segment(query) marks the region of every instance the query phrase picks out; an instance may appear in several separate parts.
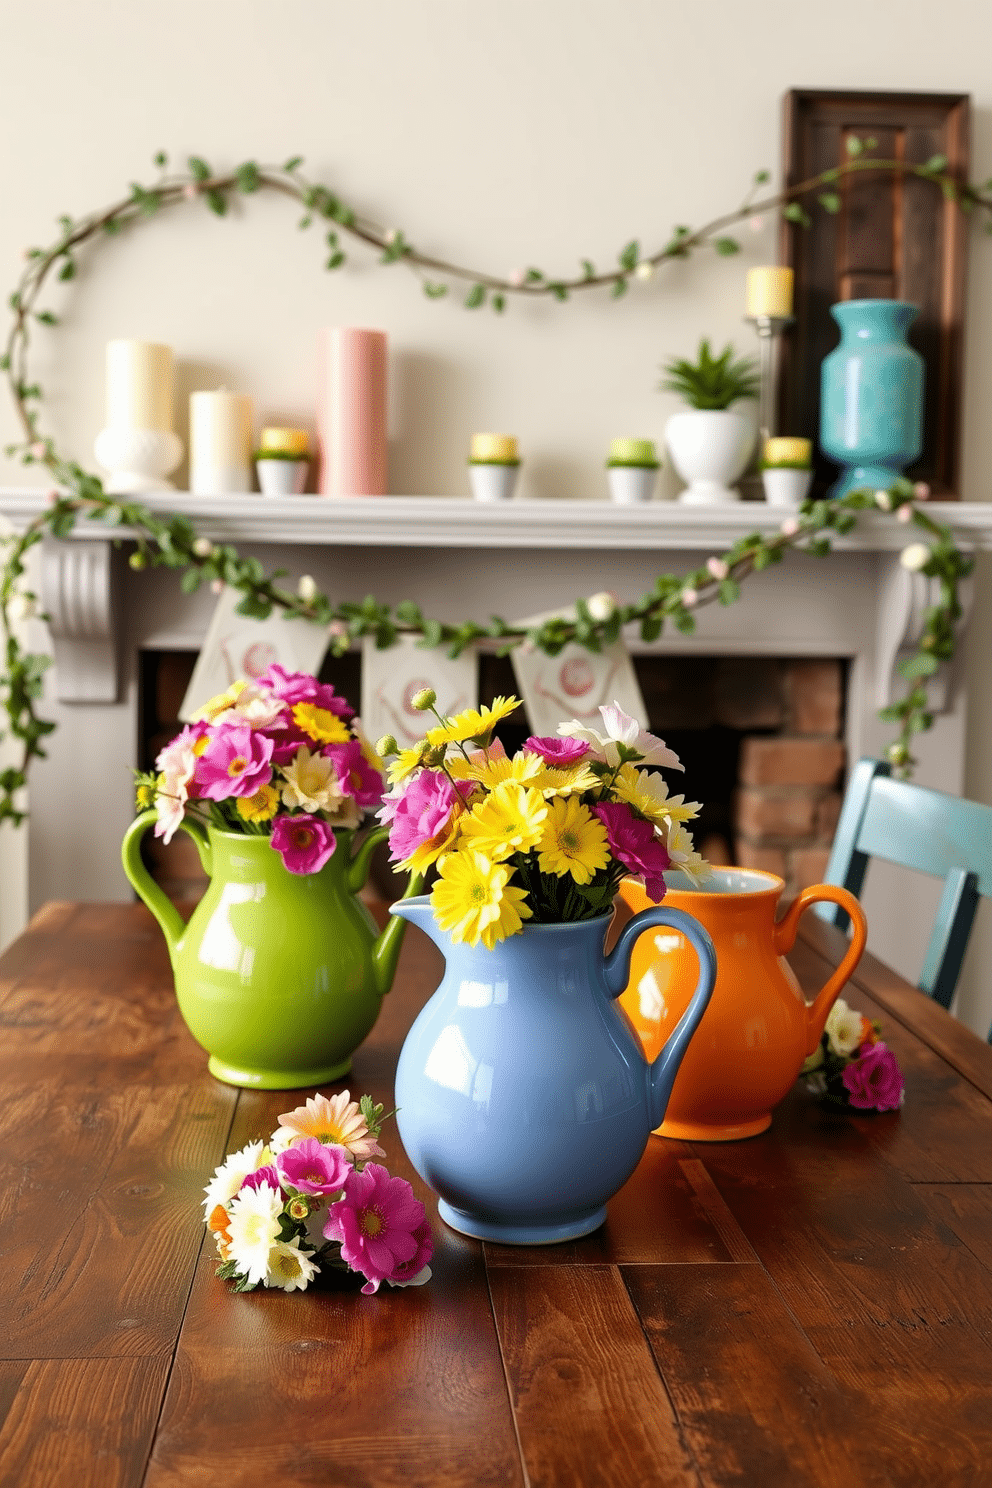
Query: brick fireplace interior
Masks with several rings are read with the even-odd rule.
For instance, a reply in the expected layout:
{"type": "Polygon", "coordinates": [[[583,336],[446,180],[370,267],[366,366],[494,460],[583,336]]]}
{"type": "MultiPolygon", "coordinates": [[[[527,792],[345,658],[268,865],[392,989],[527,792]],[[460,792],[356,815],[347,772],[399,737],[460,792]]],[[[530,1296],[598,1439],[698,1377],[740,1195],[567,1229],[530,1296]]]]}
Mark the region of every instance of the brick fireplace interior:
{"type": "MultiPolygon", "coordinates": [[[[662,736],[686,764],[685,775],[667,772],[670,790],[705,803],[693,829],[697,846],[713,864],[734,864],[771,871],[785,879],[787,896],[823,878],[840,807],[845,751],[843,742],[847,663],[834,659],[651,655],[633,658],[652,730],[662,736]]],[[[194,652],[144,651],[141,658],[138,757],[141,769],[150,768],[159,749],[181,728],[177,715],[196,660],[194,652]]],[[[175,900],[195,900],[206,884],[192,840],[180,831],[168,847],[146,835],[145,848],[149,870],[175,900]]],[[[326,660],[320,674],[361,709],[361,664],[358,652],[326,660]]],[[[483,703],[516,690],[510,659],[482,655],[479,664],[479,695],[483,703]]],[[[385,849],[380,850],[373,868],[371,889],[380,896],[395,897],[399,881],[390,871],[385,849]]],[[[525,724],[500,729],[507,750],[517,748],[528,734],[525,724]]]]}

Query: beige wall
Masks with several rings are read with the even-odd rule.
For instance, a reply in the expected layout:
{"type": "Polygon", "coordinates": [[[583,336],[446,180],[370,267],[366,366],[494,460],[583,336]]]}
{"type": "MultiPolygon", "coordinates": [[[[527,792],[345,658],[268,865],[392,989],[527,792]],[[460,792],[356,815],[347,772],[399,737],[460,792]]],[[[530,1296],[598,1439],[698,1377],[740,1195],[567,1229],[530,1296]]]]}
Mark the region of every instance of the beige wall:
{"type": "MultiPolygon", "coordinates": [[[[756,167],[778,165],[781,95],[790,85],[970,91],[974,100],[974,173],[992,175],[987,1],[837,0],[830,7],[788,0],[714,0],[702,7],[647,0],[376,0],[283,0],[277,5],[251,0],[101,0],[100,5],[3,0],[0,106],[4,162],[0,270],[12,284],[26,246],[52,237],[55,217],[112,201],[129,180],[149,176],[152,152],[200,153],[220,168],[249,156],[274,161],[302,152],[316,175],[423,248],[499,272],[530,263],[567,275],[582,255],[607,266],[630,236],[657,246],[675,222],[698,223],[738,200],[756,167]]],[[[774,259],[774,224],[746,236],[744,257],[676,264],[617,304],[597,293],[566,306],[514,306],[504,318],[426,301],[405,269],[378,270],[361,252],[341,275],[322,274],[320,239],[295,230],[295,211],[281,200],[252,199],[224,223],[194,204],[84,259],[77,284],[50,297],[66,324],[55,336],[42,332],[35,367],[47,390],[50,425],[84,462],[102,421],[102,345],[112,335],[165,339],[177,349],[184,388],[223,383],[250,391],[262,416],[307,418],[312,404],[315,328],[338,322],[386,327],[393,351],[392,490],[463,494],[465,446],[474,427],[509,428],[522,440],[527,495],[601,497],[603,447],[613,433],[660,437],[672,400],[654,391],[661,359],[693,348],[701,334],[749,344],[741,319],[745,267],[774,259]]],[[[967,342],[965,497],[988,500],[992,429],[987,418],[992,248],[977,232],[972,239],[967,342]]],[[[982,572],[972,653],[969,793],[992,802],[992,691],[984,664],[992,618],[992,571],[982,572]]],[[[0,849],[9,887],[0,901],[0,936],[8,935],[20,911],[11,844],[0,849]]],[[[992,931],[984,931],[982,957],[988,965],[992,931]]],[[[0,481],[24,480],[8,465],[0,481]]]]}

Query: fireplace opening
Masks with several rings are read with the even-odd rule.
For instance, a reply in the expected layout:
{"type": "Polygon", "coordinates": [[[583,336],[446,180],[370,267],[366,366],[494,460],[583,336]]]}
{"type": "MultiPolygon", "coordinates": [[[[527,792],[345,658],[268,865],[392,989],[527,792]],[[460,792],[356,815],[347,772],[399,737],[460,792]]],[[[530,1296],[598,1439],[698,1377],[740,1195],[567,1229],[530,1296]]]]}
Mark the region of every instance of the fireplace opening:
{"type": "MultiPolygon", "coordinates": [[[[848,662],[833,658],[666,656],[636,656],[633,660],[652,732],[661,735],[685,764],[685,773],[666,771],[670,792],[703,803],[698,818],[690,824],[697,848],[713,863],[765,869],[784,878],[788,896],[823,878],[840,807],[845,757],[843,741],[848,662]]],[[[138,762],[141,769],[152,769],[157,752],[182,728],[177,716],[197,658],[195,652],[145,651],[140,657],[138,762]]],[[[207,884],[192,839],[180,831],[167,846],[147,833],[143,850],[151,874],[176,901],[198,900],[207,884]]],[[[361,710],[361,656],[353,652],[326,659],[319,674],[361,710]]],[[[510,658],[479,656],[479,697],[482,704],[517,691],[510,658]]],[[[390,898],[402,891],[403,877],[392,874],[385,846],[376,853],[370,882],[373,895],[390,898]]],[[[508,752],[520,747],[530,731],[526,722],[505,721],[497,731],[508,752]]]]}

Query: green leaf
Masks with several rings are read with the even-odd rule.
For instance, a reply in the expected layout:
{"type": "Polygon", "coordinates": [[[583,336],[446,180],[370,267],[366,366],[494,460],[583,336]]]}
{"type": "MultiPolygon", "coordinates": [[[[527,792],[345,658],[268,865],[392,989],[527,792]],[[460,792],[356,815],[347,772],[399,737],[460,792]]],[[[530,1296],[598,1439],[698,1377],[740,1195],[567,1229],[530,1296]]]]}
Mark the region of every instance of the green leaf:
{"type": "Polygon", "coordinates": [[[441,623],[435,620],[424,620],[423,625],[423,632],[422,639],[418,644],[419,649],[431,649],[440,645],[443,637],[443,629],[441,623]]]}
{"type": "Polygon", "coordinates": [[[227,201],[223,192],[218,190],[210,190],[204,195],[210,210],[219,216],[225,216],[227,209],[227,201]]]}
{"type": "Polygon", "coordinates": [[[584,279],[593,279],[596,275],[595,265],[588,259],[582,259],[581,263],[584,279]]]}
{"type": "Polygon", "coordinates": [[[641,640],[645,642],[653,642],[661,635],[663,627],[663,619],[656,615],[648,615],[641,620],[640,631],[641,640]]]}
{"type": "Polygon", "coordinates": [[[626,294],[629,286],[625,277],[620,277],[615,280],[611,289],[611,296],[614,298],[619,298],[626,294]]]}
{"type": "Polygon", "coordinates": [[[902,676],[908,680],[932,676],[937,672],[940,663],[937,657],[926,653],[919,653],[900,662],[897,669],[902,676]]]}
{"type": "Polygon", "coordinates": [[[76,273],[76,267],[74,262],[71,258],[67,258],[63,264],[59,272],[58,277],[59,281],[68,281],[74,278],[76,273]]]}
{"type": "Polygon", "coordinates": [[[51,311],[41,311],[35,313],[35,319],[42,324],[49,326],[54,326],[58,325],[58,319],[51,311]]]}
{"type": "Polygon", "coordinates": [[[631,240],[621,251],[618,257],[618,261],[623,269],[631,271],[636,267],[639,257],[639,244],[637,240],[631,240]]]}
{"type": "Polygon", "coordinates": [[[423,285],[423,291],[426,296],[431,299],[439,299],[446,296],[449,292],[448,285],[433,281],[425,281],[423,285]]]}
{"type": "Polygon", "coordinates": [[[532,284],[537,284],[543,282],[545,277],[542,271],[532,267],[527,269],[525,277],[525,283],[532,284]]]}
{"type": "Polygon", "coordinates": [[[188,167],[191,175],[196,182],[202,182],[210,178],[211,174],[210,166],[200,157],[191,156],[188,160],[188,167]]]}
{"type": "Polygon", "coordinates": [[[845,148],[848,155],[853,158],[860,156],[863,152],[864,147],[860,138],[854,135],[850,135],[846,137],[845,148]]]}
{"type": "Polygon", "coordinates": [[[820,205],[829,213],[834,215],[839,212],[841,205],[841,198],[835,193],[829,192],[820,194],[817,199],[820,205]]]}
{"type": "Polygon", "coordinates": [[[7,371],[10,369],[10,355],[5,353],[0,358],[0,370],[7,371]]]}
{"type": "Polygon", "coordinates": [[[346,261],[346,256],[344,251],[338,250],[328,257],[325,267],[328,270],[335,270],[342,266],[346,261]]]}
{"type": "Polygon", "coordinates": [[[796,223],[808,228],[811,224],[811,219],[802,207],[797,203],[788,203],[782,210],[782,214],[785,219],[796,223]]]}
{"type": "Polygon", "coordinates": [[[729,577],[720,583],[718,592],[721,605],[727,606],[737,601],[740,597],[740,584],[735,580],[729,577]]]}
{"type": "Polygon", "coordinates": [[[548,288],[551,293],[558,301],[563,302],[567,301],[569,297],[568,291],[566,285],[561,282],[553,282],[548,285],[548,288]]]}
{"type": "Polygon", "coordinates": [[[484,304],[487,292],[485,286],[479,283],[475,283],[470,289],[465,297],[464,302],[465,308],[472,309],[478,308],[484,304]]]}
{"type": "Polygon", "coordinates": [[[313,219],[312,214],[307,213],[298,221],[298,230],[307,230],[312,224],[313,219]]]}
{"type": "Polygon", "coordinates": [[[718,254],[722,256],[732,256],[740,252],[740,243],[734,238],[727,236],[716,238],[714,246],[718,254]]]}
{"type": "Polygon", "coordinates": [[[168,162],[168,157],[165,151],[159,150],[153,157],[153,163],[158,167],[162,168],[166,166],[168,162]]]}
{"type": "Polygon", "coordinates": [[[929,158],[922,169],[928,172],[940,173],[947,169],[948,161],[945,155],[938,153],[929,158]]]}
{"type": "Polygon", "coordinates": [[[502,314],[505,308],[505,296],[501,293],[496,293],[491,296],[490,303],[492,310],[498,314],[502,314]]]}
{"type": "Polygon", "coordinates": [[[289,158],[283,165],[282,169],[286,172],[294,172],[303,163],[304,157],[297,155],[289,158]]]}
{"type": "Polygon", "coordinates": [[[202,581],[202,573],[197,567],[191,567],[186,570],[181,577],[180,584],[181,589],[184,594],[194,594],[199,588],[202,581]]]}
{"type": "Polygon", "coordinates": [[[754,184],[759,185],[766,184],[771,178],[770,171],[763,169],[756,172],[754,176],[754,184]]]}
{"type": "Polygon", "coordinates": [[[261,183],[259,169],[255,161],[247,161],[238,168],[236,174],[236,181],[238,189],[245,194],[251,194],[258,191],[261,183]]]}

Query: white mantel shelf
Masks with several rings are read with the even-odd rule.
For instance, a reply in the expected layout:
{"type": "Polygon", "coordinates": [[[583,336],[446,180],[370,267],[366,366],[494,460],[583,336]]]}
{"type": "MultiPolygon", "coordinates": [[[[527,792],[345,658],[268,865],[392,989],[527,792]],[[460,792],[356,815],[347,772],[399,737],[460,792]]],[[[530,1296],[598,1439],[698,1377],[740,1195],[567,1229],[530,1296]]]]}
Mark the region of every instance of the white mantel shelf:
{"type": "MultiPolygon", "coordinates": [[[[672,550],[720,551],[748,532],[775,533],[789,512],[757,501],[719,507],[687,507],[675,502],[654,502],[644,506],[621,506],[603,501],[514,500],[504,504],[483,504],[468,498],[385,496],[328,499],[312,496],[279,499],[248,494],[206,498],[178,492],[140,498],[157,515],[182,514],[192,519],[200,535],[230,543],[396,547],[672,550]]],[[[935,519],[950,526],[962,547],[992,547],[992,503],[935,502],[927,508],[935,519]]],[[[911,540],[913,529],[874,513],[864,513],[852,535],[833,538],[836,548],[871,551],[900,550],[911,540]]],[[[20,529],[46,508],[49,494],[39,489],[0,489],[0,514],[20,529]]],[[[105,524],[84,522],[76,528],[79,538],[128,536],[126,529],[109,529],[105,524]]]]}

